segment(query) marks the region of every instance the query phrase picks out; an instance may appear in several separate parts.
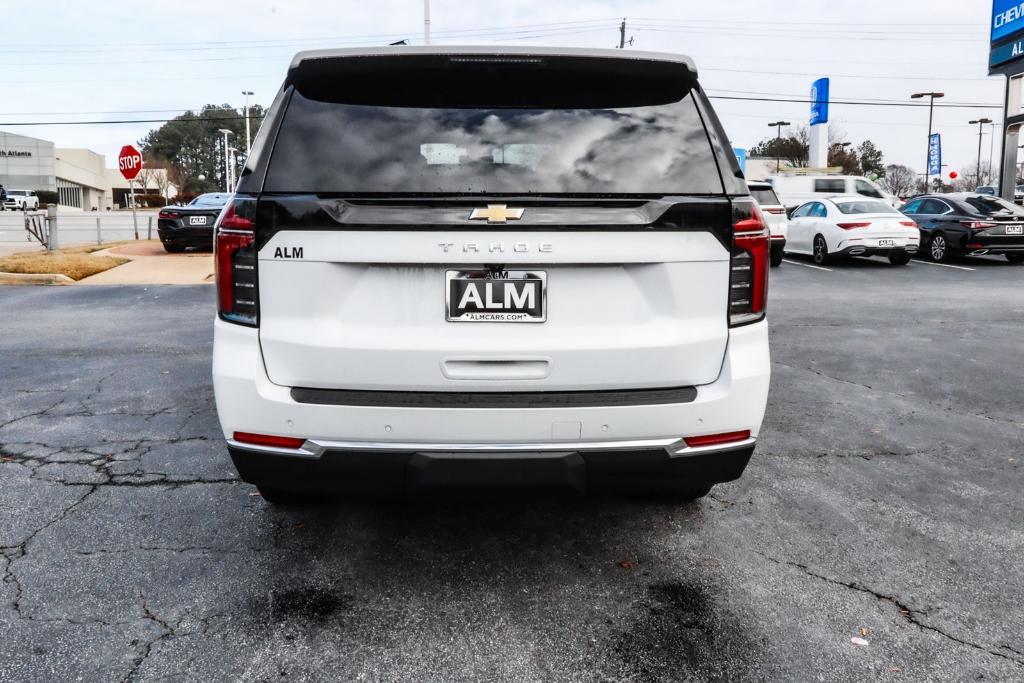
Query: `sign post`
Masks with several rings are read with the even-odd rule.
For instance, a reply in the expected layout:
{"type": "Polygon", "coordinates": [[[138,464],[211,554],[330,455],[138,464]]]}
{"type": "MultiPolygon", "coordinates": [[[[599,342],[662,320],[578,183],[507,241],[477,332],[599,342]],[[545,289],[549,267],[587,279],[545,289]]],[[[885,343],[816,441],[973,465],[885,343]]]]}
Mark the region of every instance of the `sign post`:
{"type": "Polygon", "coordinates": [[[138,227],[135,202],[134,184],[134,180],[142,169],[143,165],[143,161],[141,153],[132,145],[126,145],[122,147],[119,156],[119,169],[122,175],[130,184],[130,201],[133,220],[134,234],[135,240],[139,239],[138,227]]]}
{"type": "Polygon", "coordinates": [[[821,78],[813,82],[810,95],[811,105],[809,151],[808,165],[812,168],[824,168],[828,166],[829,83],[829,78],[821,78]]]}
{"type": "Polygon", "coordinates": [[[999,166],[999,196],[1010,201],[1014,199],[1018,173],[1017,156],[1020,132],[1024,125],[1024,116],[1021,112],[1022,98],[1022,87],[1024,79],[1024,5],[1018,0],[993,0],[990,26],[989,75],[1001,75],[1006,78],[1001,143],[1002,162],[999,166]]]}

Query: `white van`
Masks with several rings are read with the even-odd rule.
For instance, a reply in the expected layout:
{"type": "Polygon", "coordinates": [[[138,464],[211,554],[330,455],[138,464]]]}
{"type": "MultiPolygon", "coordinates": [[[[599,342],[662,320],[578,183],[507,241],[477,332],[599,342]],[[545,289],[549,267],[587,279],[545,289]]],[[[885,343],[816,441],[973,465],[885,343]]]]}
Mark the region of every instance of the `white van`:
{"type": "Polygon", "coordinates": [[[859,195],[883,200],[895,208],[900,205],[898,198],[885,192],[874,182],[862,176],[830,175],[810,175],[782,174],[768,177],[780,200],[787,209],[792,209],[809,201],[839,195],[859,195]]]}

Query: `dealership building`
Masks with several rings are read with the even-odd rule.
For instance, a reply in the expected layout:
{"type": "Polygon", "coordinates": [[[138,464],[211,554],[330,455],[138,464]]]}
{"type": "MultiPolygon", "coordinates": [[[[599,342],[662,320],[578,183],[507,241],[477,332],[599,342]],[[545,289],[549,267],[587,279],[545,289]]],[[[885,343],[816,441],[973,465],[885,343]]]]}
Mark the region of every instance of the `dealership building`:
{"type": "MultiPolygon", "coordinates": [[[[59,206],[63,209],[89,211],[128,207],[130,188],[117,169],[107,167],[105,156],[87,149],[75,148],[57,148],[52,142],[7,132],[0,131],[0,183],[7,189],[57,192],[59,206]]],[[[136,178],[136,193],[157,193],[169,198],[176,194],[176,189],[166,183],[164,169],[154,169],[151,178],[136,178]]]]}

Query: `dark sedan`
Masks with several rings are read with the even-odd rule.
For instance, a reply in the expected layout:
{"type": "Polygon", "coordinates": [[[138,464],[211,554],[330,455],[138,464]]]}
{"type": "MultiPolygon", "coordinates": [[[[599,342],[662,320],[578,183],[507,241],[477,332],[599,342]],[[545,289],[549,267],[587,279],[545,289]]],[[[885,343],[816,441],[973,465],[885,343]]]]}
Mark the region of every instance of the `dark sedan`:
{"type": "Polygon", "coordinates": [[[1003,254],[1012,264],[1024,263],[1024,208],[995,196],[977,193],[921,194],[902,206],[901,211],[916,222],[921,231],[921,252],[937,262],[946,261],[956,256],[992,254],[1003,254]]]}
{"type": "Polygon", "coordinates": [[[174,205],[163,208],[158,215],[158,231],[159,237],[166,251],[172,253],[181,253],[188,247],[196,247],[208,250],[213,248],[213,227],[222,208],[233,196],[229,193],[208,193],[199,196],[183,206],[174,205]]]}

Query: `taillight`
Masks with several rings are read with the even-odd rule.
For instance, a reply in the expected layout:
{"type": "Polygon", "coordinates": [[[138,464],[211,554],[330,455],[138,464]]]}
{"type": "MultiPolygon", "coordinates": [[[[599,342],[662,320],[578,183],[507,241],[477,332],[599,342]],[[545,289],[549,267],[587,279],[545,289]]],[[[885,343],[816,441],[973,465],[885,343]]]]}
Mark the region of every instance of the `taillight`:
{"type": "Polygon", "coordinates": [[[731,254],[730,265],[729,322],[732,327],[760,321],[764,318],[766,307],[769,252],[769,236],[765,221],[757,204],[751,200],[740,199],[733,202],[733,246],[731,254]]]}
{"type": "Polygon", "coordinates": [[[257,203],[255,199],[236,197],[224,209],[217,222],[215,242],[215,262],[218,299],[218,312],[221,319],[232,322],[254,326],[258,325],[258,303],[255,237],[254,232],[257,203]]]}
{"type": "Polygon", "coordinates": [[[168,219],[169,218],[176,218],[180,215],[178,212],[171,210],[163,209],[158,213],[158,218],[168,219]]]}
{"type": "Polygon", "coordinates": [[[853,222],[851,223],[837,223],[838,227],[847,230],[867,227],[872,224],[869,222],[853,222]]]}
{"type": "Polygon", "coordinates": [[[995,227],[999,224],[991,222],[975,221],[960,221],[961,225],[970,229],[975,230],[980,230],[995,227]]]}
{"type": "Polygon", "coordinates": [[[917,227],[917,226],[916,222],[912,221],[899,221],[900,226],[913,227],[917,227]]]}

